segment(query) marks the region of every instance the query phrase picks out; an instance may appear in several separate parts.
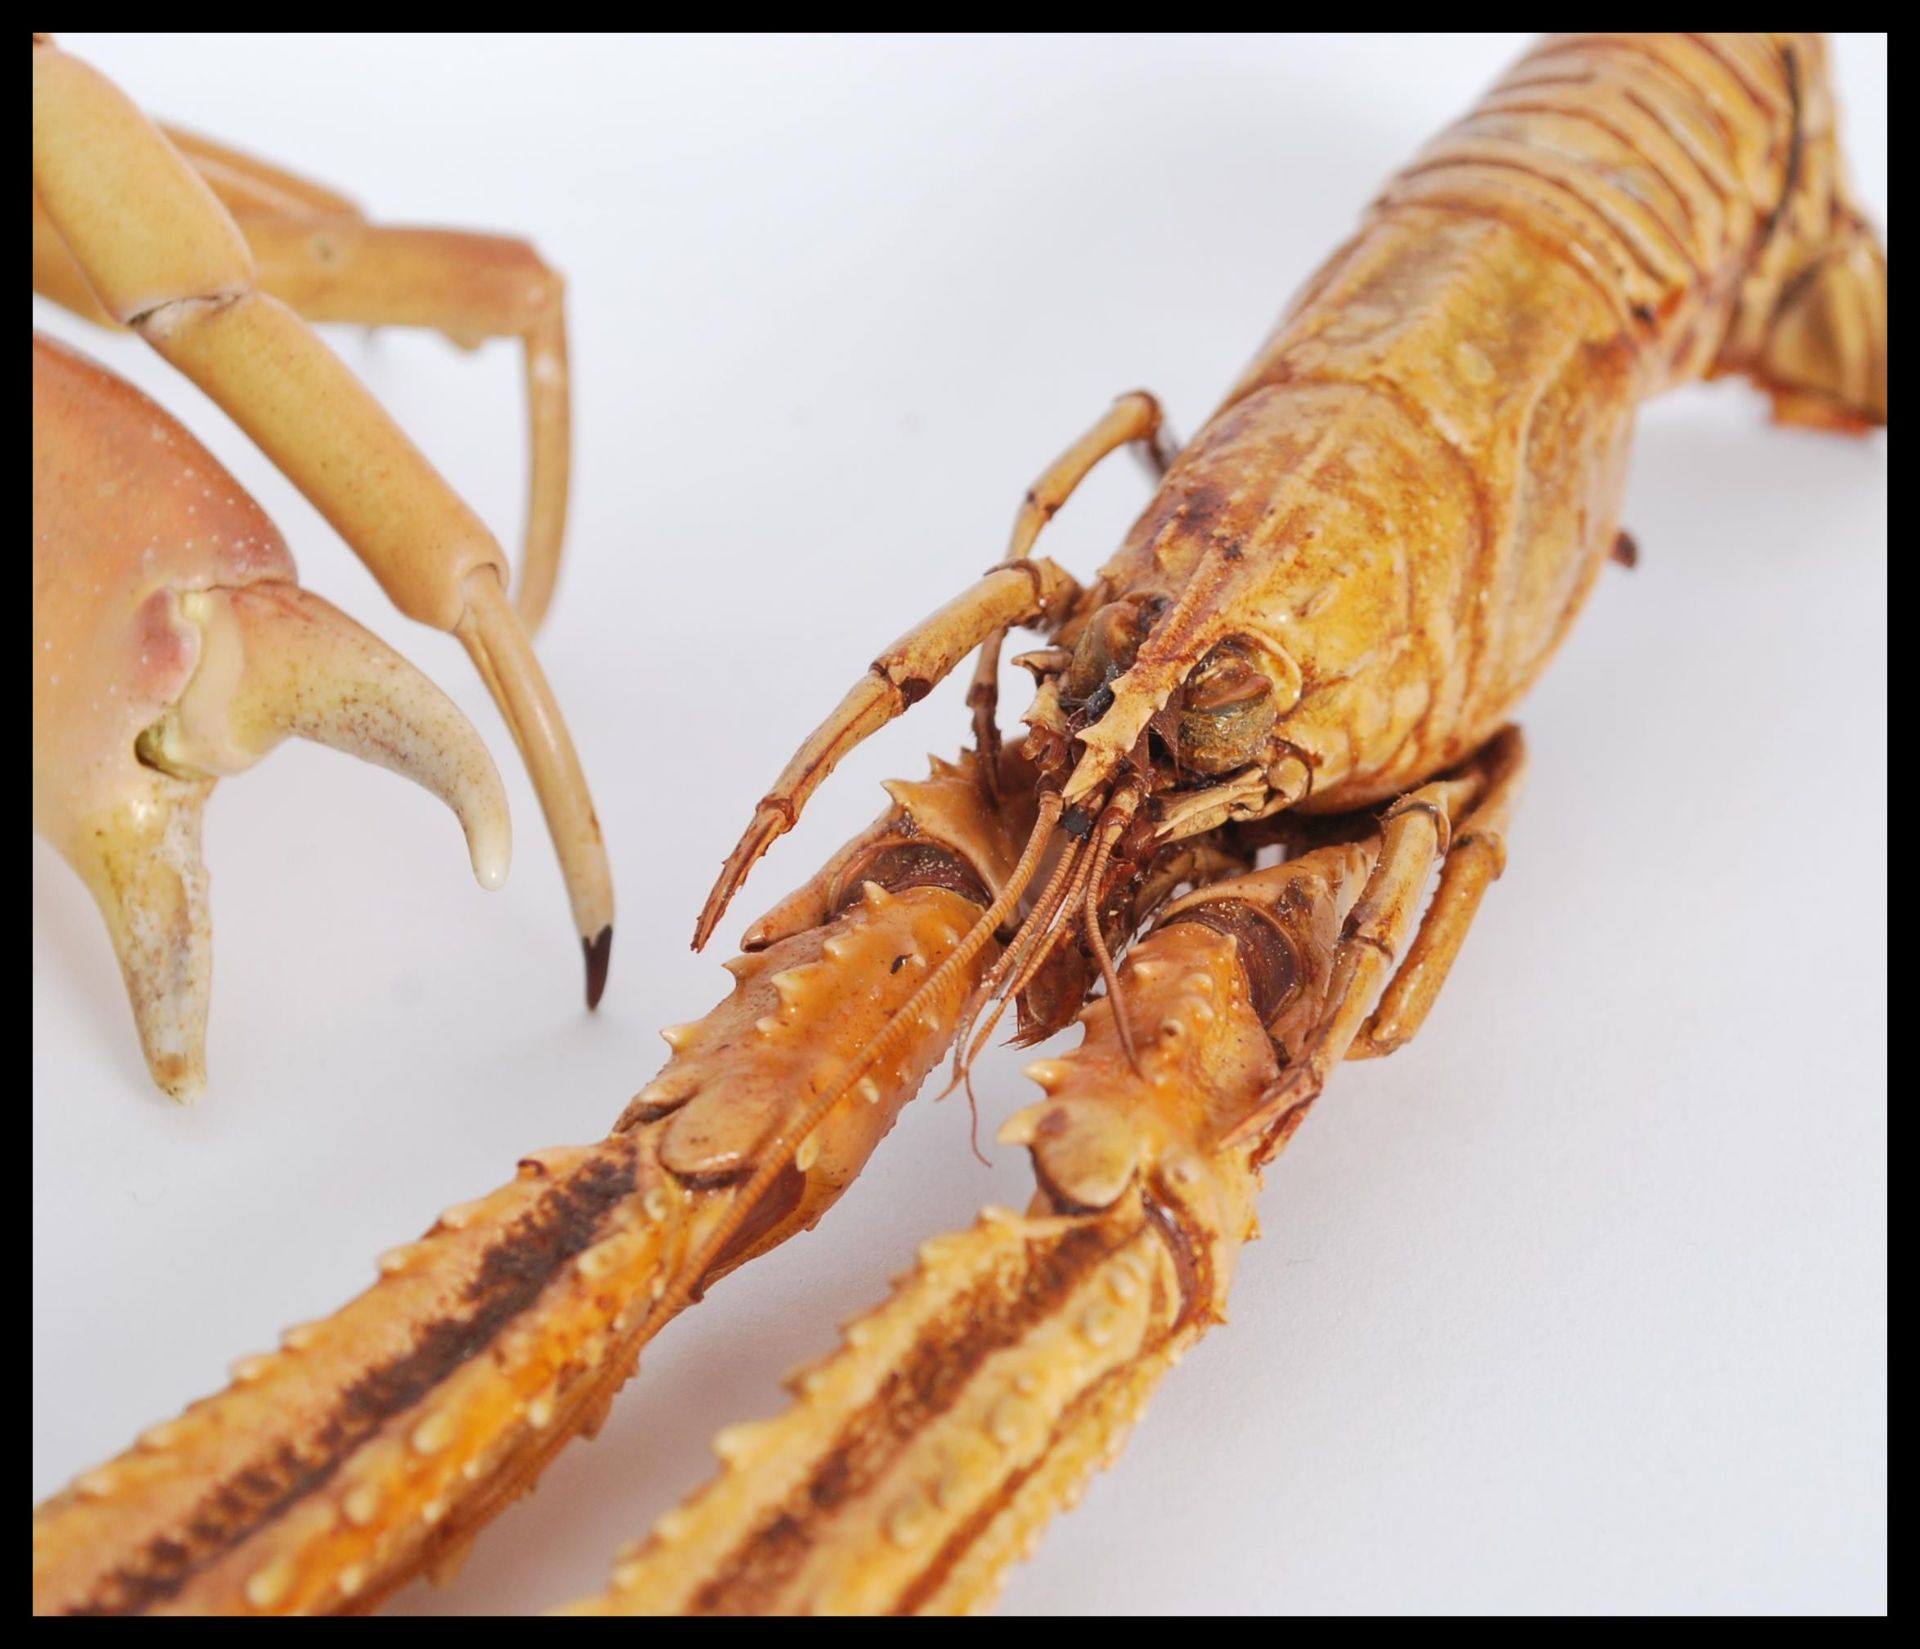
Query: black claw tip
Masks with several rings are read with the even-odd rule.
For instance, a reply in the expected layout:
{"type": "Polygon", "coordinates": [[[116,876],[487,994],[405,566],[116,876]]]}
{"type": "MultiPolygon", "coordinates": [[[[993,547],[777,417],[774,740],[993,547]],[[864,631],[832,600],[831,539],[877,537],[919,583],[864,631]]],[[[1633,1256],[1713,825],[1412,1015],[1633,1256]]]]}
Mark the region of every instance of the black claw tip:
{"type": "Polygon", "coordinates": [[[590,1011],[597,1007],[604,992],[609,966],[612,937],[612,929],[610,923],[593,939],[582,938],[586,970],[586,1004],[590,1011]]]}

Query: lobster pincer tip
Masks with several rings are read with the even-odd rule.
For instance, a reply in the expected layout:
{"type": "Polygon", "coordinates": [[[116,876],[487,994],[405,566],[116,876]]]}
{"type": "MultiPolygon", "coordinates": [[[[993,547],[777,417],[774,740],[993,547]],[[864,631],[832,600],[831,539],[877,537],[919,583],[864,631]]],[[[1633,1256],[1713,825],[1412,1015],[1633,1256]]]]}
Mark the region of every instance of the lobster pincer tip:
{"type": "Polygon", "coordinates": [[[697,952],[704,948],[731,901],[754,865],[776,838],[790,828],[793,819],[789,810],[763,801],[743,836],[726,861],[699,914],[691,947],[697,952]]]}
{"type": "Polygon", "coordinates": [[[581,936],[586,975],[585,994],[587,1008],[591,1011],[597,1007],[604,993],[609,967],[613,933],[612,926],[608,923],[593,937],[581,936]]]}

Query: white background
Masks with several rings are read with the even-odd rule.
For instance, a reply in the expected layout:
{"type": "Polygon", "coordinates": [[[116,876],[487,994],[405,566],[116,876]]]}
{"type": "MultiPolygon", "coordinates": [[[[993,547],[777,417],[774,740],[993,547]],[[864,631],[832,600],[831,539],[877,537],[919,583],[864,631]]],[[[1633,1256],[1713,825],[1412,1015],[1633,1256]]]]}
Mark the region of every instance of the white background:
{"type": "MultiPolygon", "coordinates": [[[[223,1380],[227,1363],[365,1286],[375,1254],[506,1176],[525,1148],[595,1138],[664,1057],[653,1028],[703,1012],[728,981],[685,943],[701,890],[787,752],[886,640],[997,559],[1021,489],[1119,390],[1151,386],[1189,434],[1374,188],[1518,49],[1519,37],[968,41],[70,37],[150,109],[341,185],[382,217],[524,232],[569,276],[578,412],[571,557],[541,648],[594,784],[622,901],[608,999],[589,1020],[556,869],[512,748],[457,646],[396,618],[344,548],[207,403],[140,350],[36,306],[36,321],[96,352],[178,409],[282,523],[306,576],[446,683],[496,748],[514,803],[519,852],[505,892],[475,889],[452,821],[421,793],[320,750],[292,746],[218,794],[206,823],[218,930],[209,1099],[180,1112],[148,1086],[109,949],[83,888],[34,844],[35,1497],[223,1380]]],[[[1010,1584],[1014,1611],[1875,1610],[1885,1608],[1885,445],[1769,430],[1759,399],[1737,383],[1674,395],[1643,418],[1627,516],[1643,565],[1609,574],[1524,716],[1536,758],[1510,860],[1427,1032],[1392,1061],[1349,1068],[1273,1174],[1233,1316],[1169,1379],[1125,1455],[1010,1584]]],[[[666,1334],[603,1431],[485,1534],[453,1587],[407,1593],[403,1611],[526,1610],[597,1588],[613,1551],[708,1474],[713,1430],[780,1405],[775,1381],[906,1265],[916,1239],[1028,1194],[1024,1152],[972,1161],[963,1104],[917,1105],[822,1230],[751,1268],[666,1334]]],[[[458,355],[437,337],[334,338],[458,487],[517,548],[524,469],[517,351],[458,355]]],[[[957,683],[851,758],[737,906],[724,940],[878,808],[876,781],[967,738],[957,683]]],[[[1842,41],[1837,60],[1857,181],[1886,221],[1885,36],[1842,41]]],[[[1116,542],[1146,491],[1127,462],[1098,473],[1052,531],[1048,550],[1084,575],[1116,542]]],[[[989,1125],[1032,1094],[1005,1055],[981,1068],[989,1125]]]]}

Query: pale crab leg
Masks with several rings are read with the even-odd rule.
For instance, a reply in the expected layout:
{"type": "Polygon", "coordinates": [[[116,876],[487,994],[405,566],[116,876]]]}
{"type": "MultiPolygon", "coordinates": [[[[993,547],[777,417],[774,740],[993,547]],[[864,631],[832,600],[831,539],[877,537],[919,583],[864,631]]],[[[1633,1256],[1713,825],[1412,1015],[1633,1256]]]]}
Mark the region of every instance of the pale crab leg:
{"type": "Polygon", "coordinates": [[[758,806],[754,818],[725,863],[699,914],[692,945],[697,950],[703,947],[751,869],[775,839],[792,828],[809,798],[845,755],[924,696],[990,634],[1009,627],[1038,622],[1061,613],[1079,591],[1071,577],[1050,560],[1041,557],[998,567],[886,648],[823,723],[805,741],[758,806]]]}
{"type": "Polygon", "coordinates": [[[516,338],[522,346],[529,429],[529,491],[526,530],[515,605],[528,632],[537,630],[551,602],[563,550],[570,480],[570,384],[563,280],[525,240],[455,231],[382,226],[351,219],[318,224],[298,218],[240,214],[237,218],[254,254],[259,285],[311,321],[418,327],[441,331],[465,348],[492,337],[516,338]]]}
{"type": "Polygon", "coordinates": [[[340,532],[407,616],[459,635],[479,666],[526,759],[558,853],[585,956],[589,1004],[604,988],[612,915],[612,884],[597,818],[565,724],[505,591],[506,563],[493,537],[374,399],[295,313],[257,288],[253,260],[242,232],[201,177],[132,103],[105,78],[38,35],[34,40],[33,185],[37,200],[107,313],[135,330],[217,402],[340,532]]]}
{"type": "Polygon", "coordinates": [[[254,156],[168,123],[159,124],[168,142],[189,159],[229,210],[332,217],[361,218],[364,213],[352,197],[254,156]]]}
{"type": "Polygon", "coordinates": [[[1343,919],[1375,864],[1379,840],[1328,848],[1189,897],[1123,963],[1120,974],[1141,1043],[1136,1066],[1103,1008],[1083,1012],[1084,1042],[1072,1054],[1030,1068],[1047,1100],[1009,1120],[1001,1139],[1030,1148],[1041,1191],[1026,1216],[990,1210],[972,1230],[929,1240],[887,1304],[847,1325],[843,1348],[790,1377],[794,1405],[777,1419],[730,1428],[717,1439],[722,1473],[616,1562],[609,1589],[569,1611],[584,1614],[946,1613],[985,1607],[1056,1511],[1073,1504],[1091,1471],[1113,1459],[1156,1382],[1223,1312],[1235,1256],[1253,1230],[1258,1168],[1300,1124],[1295,1111],[1277,1133],[1232,1146],[1226,1138],[1278,1076],[1273,1038],[1321,1013],[1343,919]]]}
{"type": "Polygon", "coordinates": [[[892,787],[889,812],[755,929],[755,952],[731,962],[734,991],[701,1021],[665,1031],[674,1056],[599,1146],[534,1153],[507,1187],[446,1213],[423,1238],[384,1257],[379,1282],[332,1317],[288,1331],[279,1350],[236,1364],[234,1386],[186,1411],[34,1512],[34,1604],[37,1612],[308,1612],[364,1608],[413,1575],[456,1558],[478,1527],[527,1486],[568,1437],[592,1430],[647,1339],[710,1280],[815,1222],[851,1180],[950,1041],[961,1004],[997,948],[990,944],[933,999],[923,987],[960,945],[1010,871],[1031,820],[989,812],[970,761],[892,787]],[[770,1184],[755,1183],[756,1151],[860,1059],[916,996],[918,1008],[770,1184]]]}
{"type": "MultiPolygon", "coordinates": [[[[466,349],[489,337],[514,337],[523,344],[530,452],[528,513],[516,605],[529,632],[537,630],[550,603],[564,545],[570,478],[570,397],[562,278],[522,239],[468,232],[371,224],[351,199],[254,157],[164,125],[162,134],[191,164],[238,223],[253,254],[257,285],[311,321],[420,327],[441,332],[466,349]]],[[[89,320],[114,327],[36,195],[33,210],[33,289],[89,320]]]]}
{"type": "MultiPolygon", "coordinates": [[[[1123,445],[1133,444],[1157,482],[1169,467],[1177,444],[1167,436],[1159,403],[1148,391],[1134,391],[1120,397],[1094,425],[1054,461],[1022,497],[1005,559],[1010,563],[1028,558],[1040,533],[1097,464],[1123,445]]],[[[991,778],[1000,746],[996,715],[1000,656],[1006,632],[998,628],[982,641],[967,701],[972,710],[975,746],[989,765],[985,773],[991,778]]]]}
{"type": "Polygon", "coordinates": [[[188,432],[133,388],[75,352],[37,336],[33,341],[33,826],[66,857],[96,896],[121,964],[144,1052],[157,1084],[178,1099],[194,1098],[203,1084],[212,950],[206,872],[200,859],[201,811],[217,776],[243,772],[288,735],[312,739],[397,771],[442,798],[462,822],[477,879],[490,888],[504,880],[511,850],[506,796],[483,741],[447,697],[383,643],[294,582],[293,562],[271,520],[188,432]]]}

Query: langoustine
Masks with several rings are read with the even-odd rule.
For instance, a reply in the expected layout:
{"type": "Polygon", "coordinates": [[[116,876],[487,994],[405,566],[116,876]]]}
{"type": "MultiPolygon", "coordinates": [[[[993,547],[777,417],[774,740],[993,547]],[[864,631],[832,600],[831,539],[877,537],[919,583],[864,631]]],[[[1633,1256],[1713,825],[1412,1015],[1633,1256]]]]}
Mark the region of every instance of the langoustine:
{"type": "MultiPolygon", "coordinates": [[[[1152,403],[1131,397],[1034,489],[1007,566],[886,654],[775,786],[702,921],[704,936],[741,875],[845,750],[1010,625],[1035,623],[1053,644],[1026,657],[1039,685],[1019,763],[975,766],[962,780],[1002,845],[991,877],[910,806],[881,859],[866,842],[748,935],[750,953],[829,938],[851,908],[831,882],[878,868],[874,906],[942,905],[947,939],[913,948],[918,985],[818,950],[887,1004],[853,1042],[807,1029],[824,997],[796,990],[759,1036],[793,1028],[838,1058],[788,1090],[727,1165],[736,1200],[669,1264],[651,1261],[609,1297],[648,1334],[695,1291],[794,1172],[809,1188],[821,1157],[808,1148],[858,1110],[871,1045],[925,1069],[998,991],[1015,996],[1030,1034],[1051,1030],[1081,1009],[1097,971],[1110,982],[1079,1065],[1050,1075],[1072,1127],[1026,1119],[1046,1201],[1008,1241],[954,1239],[821,1375],[790,1419],[727,1444],[742,1464],[621,1569],[603,1605],[929,1607],[976,1603],[1122,1416],[1083,1402],[1087,1382],[1006,1364],[1038,1455],[1067,1467],[1029,1502],[990,1473],[965,1476],[941,1506],[941,1474],[872,1478],[787,1575],[801,1590],[743,1587],[780,1525],[782,1484],[815,1478],[857,1416],[848,1403],[914,1354],[952,1368],[991,1433],[999,1370],[971,1363],[937,1305],[952,1278],[1013,1272],[1064,1233],[1130,1220],[1105,1291],[1127,1270],[1138,1290],[1114,1390],[1139,1391],[1218,1300],[1179,1271],[1195,1244],[1147,1218],[1144,1200],[1171,1144],[1236,1196],[1262,1151],[1287,1137],[1341,1056],[1389,1050],[1417,1028],[1504,853],[1503,829],[1456,829],[1455,786],[1513,794],[1520,751],[1490,738],[1557,643],[1618,538],[1618,494],[1633,403],[1660,388],[1714,371],[1746,371],[1773,394],[1779,415],[1848,428],[1885,420],[1885,261],[1839,182],[1822,45],[1812,37],[1577,37],[1548,41],[1392,186],[1357,239],[1316,278],[1225,408],[1177,460],[1128,544],[1089,590],[1028,554],[1039,526],[1098,455],[1158,433],[1152,403]],[[1300,850],[1281,870],[1345,852],[1339,925],[1310,930],[1321,960],[1300,974],[1307,1013],[1277,1042],[1248,1042],[1264,954],[1256,934],[1175,922],[1125,956],[1133,932],[1191,883],[1201,904],[1245,895],[1254,853],[1276,841],[1300,850]],[[1138,968],[1177,952],[1182,990],[1162,992],[1138,968]],[[1169,1023],[1204,1050],[1177,1062],[1159,1044],[1169,1023]],[[1441,892],[1423,920],[1417,896],[1437,865],[1441,892]],[[1168,1075],[1173,1124],[1161,1123],[1152,1093],[1168,1075]],[[1394,797],[1383,818],[1352,815],[1394,797]]],[[[278,1609],[343,1600],[327,1539],[353,1520],[338,1464],[149,1598],[113,1590],[143,1471],[194,1481],[170,1434],[47,1513],[39,1531],[99,1602],[278,1609]]],[[[427,1492],[377,1495],[369,1521],[411,1564],[498,1503],[478,1488],[466,1513],[427,1492]]],[[[433,1425],[451,1376],[387,1417],[385,1479],[436,1484],[455,1424],[433,1425]]],[[[652,1127],[724,1091],[644,1090],[636,1118],[652,1127]]],[[[1027,1348],[1062,1301],[1089,1311],[1073,1282],[1000,1348],[1027,1348]]],[[[535,1394],[501,1406],[511,1429],[545,1413],[535,1394]]],[[[578,1289],[590,1246],[540,1284],[578,1289]]],[[[916,1439],[947,1435],[910,1427],[886,1465],[913,1464],[916,1439]]],[[[1246,1223],[1215,1222],[1222,1271],[1246,1223]]],[[[736,1040],[740,1076],[762,1065],[753,1042],[736,1040]]],[[[304,1331],[282,1360],[296,1369],[317,1341],[304,1331]]],[[[570,1357],[526,1306],[514,1318],[570,1357]]],[[[364,1598],[377,1577],[348,1567],[364,1598]]]]}

